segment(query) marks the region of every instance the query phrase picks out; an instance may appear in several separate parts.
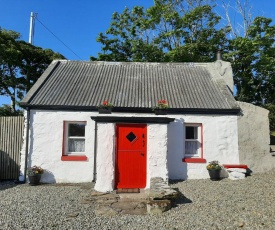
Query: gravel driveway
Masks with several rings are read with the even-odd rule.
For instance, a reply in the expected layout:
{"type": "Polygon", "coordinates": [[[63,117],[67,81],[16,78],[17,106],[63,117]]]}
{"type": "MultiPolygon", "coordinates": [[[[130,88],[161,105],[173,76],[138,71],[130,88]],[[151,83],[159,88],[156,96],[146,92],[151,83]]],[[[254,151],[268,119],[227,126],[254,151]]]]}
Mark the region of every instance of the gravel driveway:
{"type": "Polygon", "coordinates": [[[90,197],[92,184],[64,185],[47,185],[33,186],[2,182],[0,184],[0,229],[111,229],[241,229],[275,229],[275,171],[263,174],[255,174],[243,180],[233,181],[228,179],[224,179],[220,181],[202,180],[190,180],[171,184],[173,188],[178,188],[185,198],[177,201],[176,207],[175,207],[161,215],[146,215],[142,216],[134,215],[96,216],[94,211],[97,204],[93,203],[88,204],[82,201],[90,197]]]}

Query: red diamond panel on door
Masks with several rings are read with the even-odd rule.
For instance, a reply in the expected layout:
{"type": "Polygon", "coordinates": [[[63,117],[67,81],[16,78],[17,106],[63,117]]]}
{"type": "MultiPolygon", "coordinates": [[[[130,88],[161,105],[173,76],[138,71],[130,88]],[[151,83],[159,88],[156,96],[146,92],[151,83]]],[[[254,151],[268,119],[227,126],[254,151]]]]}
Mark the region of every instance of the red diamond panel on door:
{"type": "Polygon", "coordinates": [[[116,170],[116,188],[145,188],[146,184],[146,162],[147,154],[146,150],[147,144],[147,124],[117,124],[116,131],[117,139],[116,170]]]}

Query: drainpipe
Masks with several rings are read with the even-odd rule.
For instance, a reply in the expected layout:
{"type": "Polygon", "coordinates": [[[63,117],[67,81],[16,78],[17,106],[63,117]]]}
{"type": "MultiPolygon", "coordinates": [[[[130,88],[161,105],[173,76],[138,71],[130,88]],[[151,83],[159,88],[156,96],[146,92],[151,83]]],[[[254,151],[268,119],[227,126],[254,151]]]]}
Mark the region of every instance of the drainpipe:
{"type": "Polygon", "coordinates": [[[95,121],[95,130],[94,145],[94,167],[93,172],[94,170],[93,175],[93,181],[91,182],[96,182],[96,173],[97,175],[96,168],[97,152],[97,121],[95,121]]]}
{"type": "Polygon", "coordinates": [[[30,115],[30,110],[28,106],[27,109],[27,123],[26,127],[27,125],[26,130],[27,128],[26,133],[26,139],[25,154],[25,162],[24,175],[24,179],[23,183],[27,182],[26,181],[26,177],[28,164],[28,159],[29,143],[29,131],[30,115]]]}

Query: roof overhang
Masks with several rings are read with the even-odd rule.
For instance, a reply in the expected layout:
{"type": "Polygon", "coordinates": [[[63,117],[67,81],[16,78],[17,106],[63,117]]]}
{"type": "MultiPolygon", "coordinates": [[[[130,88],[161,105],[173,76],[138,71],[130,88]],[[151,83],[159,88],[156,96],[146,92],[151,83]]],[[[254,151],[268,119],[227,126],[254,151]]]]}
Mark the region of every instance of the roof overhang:
{"type": "MultiPolygon", "coordinates": [[[[224,115],[234,115],[238,114],[241,110],[238,106],[237,108],[231,109],[220,109],[194,108],[169,108],[167,111],[168,114],[198,114],[205,115],[203,114],[224,115]]],[[[96,107],[92,106],[76,106],[54,105],[55,106],[47,105],[39,105],[21,104],[22,107],[26,109],[29,108],[29,109],[46,110],[52,110],[57,111],[55,110],[66,111],[84,111],[97,112],[98,110],[96,107]]],[[[123,107],[114,107],[111,112],[117,113],[115,112],[136,113],[153,113],[151,108],[143,108],[123,107]]]]}

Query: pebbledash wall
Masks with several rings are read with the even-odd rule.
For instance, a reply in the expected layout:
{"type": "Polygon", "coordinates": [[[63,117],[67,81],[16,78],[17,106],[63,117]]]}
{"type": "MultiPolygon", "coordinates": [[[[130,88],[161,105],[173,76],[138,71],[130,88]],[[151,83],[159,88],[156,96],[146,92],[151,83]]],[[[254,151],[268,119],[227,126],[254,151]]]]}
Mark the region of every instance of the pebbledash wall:
{"type": "MultiPolygon", "coordinates": [[[[90,182],[93,180],[94,154],[95,122],[89,117],[94,116],[101,116],[96,112],[79,112],[59,111],[31,110],[30,115],[30,122],[28,167],[34,165],[41,165],[46,171],[42,177],[42,182],[49,183],[68,183],[90,182]],[[61,161],[63,140],[63,121],[86,121],[85,136],[85,153],[88,158],[88,161],[61,161]]],[[[203,130],[203,156],[206,161],[218,160],[223,164],[239,164],[238,141],[237,115],[166,115],[176,120],[169,124],[148,124],[147,129],[148,134],[147,147],[147,183],[146,188],[150,187],[150,178],[157,177],[162,177],[166,182],[168,179],[192,179],[209,178],[206,168],[206,163],[188,163],[182,162],[184,155],[184,128],[184,123],[201,123],[203,130]]],[[[95,189],[102,191],[108,191],[114,189],[115,151],[115,124],[109,123],[98,123],[97,140],[97,159],[96,166],[97,175],[95,189]]],[[[136,114],[114,113],[108,116],[135,117],[151,117],[156,115],[152,114],[136,114]]],[[[24,164],[25,152],[22,148],[21,161],[21,178],[24,171],[24,164]]]]}

